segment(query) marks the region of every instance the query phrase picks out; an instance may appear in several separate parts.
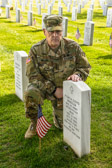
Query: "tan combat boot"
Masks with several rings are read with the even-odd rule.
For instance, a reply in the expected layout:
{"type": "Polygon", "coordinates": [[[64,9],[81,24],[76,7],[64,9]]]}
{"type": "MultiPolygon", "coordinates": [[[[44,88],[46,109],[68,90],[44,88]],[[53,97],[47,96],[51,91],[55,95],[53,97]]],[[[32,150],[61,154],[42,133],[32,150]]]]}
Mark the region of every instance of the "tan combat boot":
{"type": "Polygon", "coordinates": [[[37,134],[36,129],[37,120],[31,120],[31,122],[28,129],[25,134],[25,139],[31,138],[37,134]]]}

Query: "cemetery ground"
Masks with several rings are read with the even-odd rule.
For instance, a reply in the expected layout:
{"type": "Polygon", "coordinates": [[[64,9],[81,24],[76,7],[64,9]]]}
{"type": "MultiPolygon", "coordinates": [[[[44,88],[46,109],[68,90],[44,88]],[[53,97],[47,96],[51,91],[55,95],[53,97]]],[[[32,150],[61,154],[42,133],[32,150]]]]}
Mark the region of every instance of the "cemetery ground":
{"type": "MultiPolygon", "coordinates": [[[[69,146],[67,149],[64,148],[67,144],[63,142],[63,136],[62,131],[54,127],[53,122],[51,103],[49,101],[45,100],[43,108],[43,113],[46,119],[53,125],[46,135],[42,140],[41,153],[39,153],[39,140],[37,135],[32,139],[25,140],[24,135],[27,129],[30,122],[26,117],[25,119],[24,104],[15,94],[14,62],[14,51],[20,51],[22,50],[28,53],[32,45],[44,38],[43,33],[41,29],[41,15],[36,15],[37,22],[37,26],[27,26],[27,24],[24,24],[24,20],[20,23],[16,23],[14,11],[13,10],[11,14],[11,18],[6,19],[5,14],[5,9],[3,8],[3,12],[0,18],[0,130],[0,152],[0,167],[3,168],[68,168],[112,168],[112,67],[112,55],[111,50],[109,44],[109,37],[112,31],[112,28],[106,27],[106,17],[102,15],[102,10],[99,6],[98,0],[95,4],[93,19],[93,21],[95,24],[94,33],[93,46],[87,46],[83,45],[84,33],[84,26],[86,21],[87,15],[87,6],[82,11],[80,15],[79,13],[77,21],[71,21],[71,13],[64,12],[64,16],[68,17],[69,20],[68,25],[68,33],[67,37],[77,41],[75,37],[76,30],[78,25],[82,37],[78,40],[81,47],[86,54],[89,61],[92,67],[90,74],[86,82],[91,89],[92,93],[91,112],[91,153],[81,158],[77,158],[77,157],[69,146]]],[[[53,12],[57,14],[57,10],[53,10],[53,12]]]]}

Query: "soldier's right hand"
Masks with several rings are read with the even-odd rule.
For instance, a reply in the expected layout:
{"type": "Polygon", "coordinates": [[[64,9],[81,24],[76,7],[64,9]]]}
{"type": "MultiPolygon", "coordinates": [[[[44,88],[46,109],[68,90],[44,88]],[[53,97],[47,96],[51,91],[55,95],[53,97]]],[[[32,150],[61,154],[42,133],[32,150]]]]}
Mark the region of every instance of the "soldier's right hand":
{"type": "Polygon", "coordinates": [[[63,88],[56,88],[56,90],[54,94],[55,97],[59,99],[62,98],[63,98],[63,88]]]}

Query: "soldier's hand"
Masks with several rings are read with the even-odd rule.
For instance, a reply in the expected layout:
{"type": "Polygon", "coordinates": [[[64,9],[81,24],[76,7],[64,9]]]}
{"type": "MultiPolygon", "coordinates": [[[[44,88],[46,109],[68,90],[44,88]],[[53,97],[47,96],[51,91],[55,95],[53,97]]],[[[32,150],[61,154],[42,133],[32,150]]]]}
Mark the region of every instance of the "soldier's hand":
{"type": "Polygon", "coordinates": [[[82,80],[78,75],[74,74],[70,76],[66,79],[69,80],[71,80],[75,82],[81,81],[82,80]]]}
{"type": "Polygon", "coordinates": [[[59,98],[63,98],[63,88],[56,88],[56,90],[54,94],[55,97],[59,99],[59,98]]]}

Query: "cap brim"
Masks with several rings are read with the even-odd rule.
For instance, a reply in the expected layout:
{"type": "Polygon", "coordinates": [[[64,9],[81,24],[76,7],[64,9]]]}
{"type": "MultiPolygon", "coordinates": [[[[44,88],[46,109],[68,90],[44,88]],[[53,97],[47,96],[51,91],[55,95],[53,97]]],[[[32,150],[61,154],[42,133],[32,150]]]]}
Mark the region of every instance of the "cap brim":
{"type": "Polygon", "coordinates": [[[55,26],[53,27],[49,27],[45,29],[48,31],[56,31],[57,30],[62,31],[62,26],[55,26]]]}

